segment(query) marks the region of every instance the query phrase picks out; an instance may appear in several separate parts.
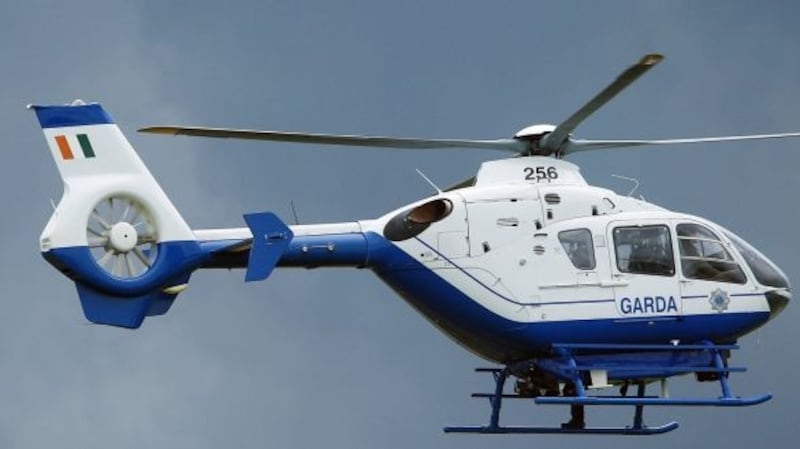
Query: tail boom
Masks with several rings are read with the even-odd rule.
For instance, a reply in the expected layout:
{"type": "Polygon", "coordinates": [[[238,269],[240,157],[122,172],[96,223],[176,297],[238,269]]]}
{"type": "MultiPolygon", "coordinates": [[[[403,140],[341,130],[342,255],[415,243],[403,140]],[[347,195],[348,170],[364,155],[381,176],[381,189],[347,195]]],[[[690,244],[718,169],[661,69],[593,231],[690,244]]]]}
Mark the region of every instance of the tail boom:
{"type": "Polygon", "coordinates": [[[272,227],[272,232],[250,228],[241,228],[202,230],[195,231],[201,245],[211,255],[202,263],[202,268],[245,268],[249,270],[264,270],[266,264],[271,272],[272,267],[294,267],[307,268],[330,267],[352,267],[361,268],[369,266],[369,240],[362,230],[362,222],[346,222],[342,223],[291,226],[281,230],[277,227],[272,227]],[[274,241],[276,237],[282,237],[291,235],[277,259],[270,258],[265,260],[253,255],[260,249],[253,250],[254,235],[260,236],[266,241],[274,241]]]}
{"type": "Polygon", "coordinates": [[[364,267],[369,264],[369,239],[358,222],[287,227],[275,214],[267,212],[244,215],[247,228],[192,231],[108,113],[99,105],[77,101],[70,105],[30,106],[36,114],[64,185],[63,195],[40,237],[40,248],[44,258],[66,276],[75,282],[86,318],[95,323],[131,328],[139,327],[145,318],[167,312],[178,294],[185,289],[194,270],[201,268],[245,268],[245,281],[265,280],[276,266],[312,268],[326,266],[364,267]]]}

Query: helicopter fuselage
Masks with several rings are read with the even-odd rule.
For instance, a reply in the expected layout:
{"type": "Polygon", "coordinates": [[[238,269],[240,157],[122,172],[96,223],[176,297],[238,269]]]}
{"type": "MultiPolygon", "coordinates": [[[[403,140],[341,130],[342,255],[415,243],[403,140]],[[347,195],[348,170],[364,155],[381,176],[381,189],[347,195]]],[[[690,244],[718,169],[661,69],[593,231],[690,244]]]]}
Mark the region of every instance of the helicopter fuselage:
{"type": "MultiPolygon", "coordinates": [[[[555,343],[675,344],[701,341],[730,342],[764,324],[789,302],[789,288],[785,275],[757,251],[718,225],[696,216],[673,212],[641,200],[588,185],[573,164],[549,157],[526,157],[484,162],[473,186],[443,192],[372,220],[336,224],[292,226],[294,236],[277,266],[290,267],[352,266],[372,269],[380,278],[437,327],[465,347],[484,358],[503,363],[531,358],[546,352],[555,343]]],[[[200,240],[213,241],[250,238],[248,228],[195,232],[200,240]]],[[[206,267],[246,266],[246,254],[213,258],[206,267]]]]}

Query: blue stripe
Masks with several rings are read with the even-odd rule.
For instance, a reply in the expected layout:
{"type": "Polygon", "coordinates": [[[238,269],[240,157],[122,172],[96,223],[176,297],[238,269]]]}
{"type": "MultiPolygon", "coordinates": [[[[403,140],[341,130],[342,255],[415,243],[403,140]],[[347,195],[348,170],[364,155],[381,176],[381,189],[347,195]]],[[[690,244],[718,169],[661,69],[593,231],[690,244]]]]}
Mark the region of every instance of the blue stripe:
{"type": "Polygon", "coordinates": [[[174,284],[176,278],[181,278],[197,268],[208,256],[196,241],[171,241],[158,243],[157,249],[158,255],[154,264],[143,274],[135,278],[125,279],[109,276],[97,263],[89,248],[84,246],[57,248],[41,253],[46,260],[75,281],[86,285],[100,292],[110,294],[118,298],[131,297],[138,297],[174,284]]]}
{"type": "Polygon", "coordinates": [[[61,106],[39,106],[35,105],[31,107],[35,112],[42,128],[55,128],[90,125],[105,124],[114,124],[113,120],[100,104],[90,104],[71,106],[67,105],[61,106]]]}
{"type": "MultiPolygon", "coordinates": [[[[375,233],[366,233],[370,249],[370,265],[381,279],[437,327],[466,347],[485,358],[503,363],[546,355],[551,344],[558,343],[666,344],[675,339],[688,343],[706,340],[717,342],[730,342],[764,324],[769,318],[769,312],[731,313],[683,316],[667,320],[648,319],[639,321],[610,318],[582,320],[515,322],[491,312],[396,246],[375,233]]],[[[538,308],[533,305],[530,310],[535,313],[538,308]]]]}

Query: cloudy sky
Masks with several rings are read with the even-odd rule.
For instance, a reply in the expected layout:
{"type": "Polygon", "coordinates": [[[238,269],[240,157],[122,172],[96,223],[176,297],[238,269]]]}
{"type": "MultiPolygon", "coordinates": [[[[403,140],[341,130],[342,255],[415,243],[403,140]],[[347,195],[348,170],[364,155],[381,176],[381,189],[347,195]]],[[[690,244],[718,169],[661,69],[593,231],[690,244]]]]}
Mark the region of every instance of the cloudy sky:
{"type": "MultiPolygon", "coordinates": [[[[406,448],[639,447],[748,447],[789,442],[796,423],[799,309],[793,305],[775,322],[745,339],[735,361],[752,370],[733,379],[741,394],[774,392],[775,400],[750,410],[666,408],[645,413],[652,425],[675,419],[683,426],[675,433],[646,440],[617,437],[496,437],[443,435],[442,425],[484,423],[489,406],[468,396],[491,386],[471,369],[484,363],[445,338],[365,270],[282,270],[263,283],[243,284],[243,272],[199,272],[171,312],[134,332],[90,325],[83,318],[73,286],[38,255],[38,236],[61,193],[60,180],[28,103],[65,103],[77,98],[104,103],[193,227],[241,226],[243,212],[271,210],[290,220],[293,200],[301,222],[344,221],[377,216],[432,192],[413,170],[417,167],[442,186],[467,177],[496,153],[474,150],[433,153],[333,148],[139,135],[134,130],[151,124],[183,124],[433,137],[495,138],[508,136],[531,123],[559,122],[644,53],[661,51],[667,59],[580,127],[576,135],[587,138],[665,138],[800,130],[800,7],[792,1],[639,2],[319,1],[84,1],[72,2],[31,0],[0,5],[0,128],[5,139],[0,179],[4,252],[0,253],[0,447],[163,448],[275,447],[406,448]]],[[[641,195],[657,204],[710,218],[741,234],[770,256],[797,282],[800,278],[797,195],[800,190],[800,141],[768,142],[599,152],[574,156],[588,181],[626,193],[630,186],[610,174],[639,178],[641,195]]],[[[565,418],[567,410],[521,403],[508,406],[505,422],[557,424],[565,418]]],[[[630,410],[599,410],[588,418],[593,425],[629,423],[630,410]]],[[[673,394],[718,394],[716,385],[673,384],[673,394]]]]}

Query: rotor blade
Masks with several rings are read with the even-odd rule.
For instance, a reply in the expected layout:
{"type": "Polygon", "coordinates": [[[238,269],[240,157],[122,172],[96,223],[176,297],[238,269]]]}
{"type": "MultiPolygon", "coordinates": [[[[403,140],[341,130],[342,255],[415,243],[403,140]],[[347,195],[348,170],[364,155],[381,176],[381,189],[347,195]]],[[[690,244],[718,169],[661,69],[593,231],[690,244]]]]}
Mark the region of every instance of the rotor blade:
{"type": "Polygon", "coordinates": [[[543,137],[539,144],[540,148],[553,151],[558,151],[568,138],[570,133],[584,120],[614,97],[625,88],[663,59],[663,56],[659,54],[648,54],[635,64],[627,69],[603,90],[572,115],[561,123],[549,134],[543,137]]]}
{"type": "Polygon", "coordinates": [[[108,203],[108,215],[107,217],[110,221],[115,222],[114,205],[114,197],[110,197],[107,199],[108,203]]]}
{"type": "Polygon", "coordinates": [[[115,251],[109,248],[101,258],[97,260],[98,265],[99,265],[105,268],[108,261],[112,259],[115,253],[115,251]]]}
{"type": "Polygon", "coordinates": [[[98,213],[96,209],[94,209],[91,213],[91,217],[98,223],[106,229],[104,230],[109,230],[112,226],[98,213]]]}
{"type": "Polygon", "coordinates": [[[139,247],[134,247],[133,251],[136,256],[145,266],[149,268],[150,267],[150,263],[148,259],[139,247]]]}
{"type": "Polygon", "coordinates": [[[124,210],[120,218],[120,221],[126,221],[129,214],[133,207],[133,203],[129,201],[128,201],[124,210]]]}
{"type": "Polygon", "coordinates": [[[133,277],[137,275],[137,273],[131,259],[132,256],[131,256],[130,252],[124,254],[124,258],[126,269],[127,269],[128,277],[133,277]]]}
{"type": "Polygon", "coordinates": [[[107,237],[106,233],[97,231],[94,229],[88,226],[87,227],[87,231],[92,234],[98,237],[107,237]]]}
{"type": "Polygon", "coordinates": [[[428,149],[467,148],[490,149],[514,152],[520,152],[526,149],[526,143],[511,139],[482,140],[460,139],[427,139],[375,136],[319,134],[295,132],[216,128],[168,126],[155,126],[139,129],[139,132],[170,135],[182,135],[203,137],[274,141],[313,144],[353,146],[360,147],[379,147],[403,149],[428,149]]]}
{"type": "Polygon", "coordinates": [[[645,140],[597,140],[571,139],[567,144],[563,151],[566,154],[582,151],[601,149],[621,148],[652,145],[669,145],[722,142],[758,140],[800,137],[800,132],[794,132],[792,133],[768,134],[712,137],[694,138],[667,139],[645,140]]]}
{"type": "Polygon", "coordinates": [[[98,236],[100,237],[92,237],[88,238],[88,246],[92,248],[99,247],[103,247],[107,245],[109,239],[110,238],[102,236],[98,236]]]}
{"type": "Polygon", "coordinates": [[[121,254],[116,254],[113,259],[113,263],[111,272],[113,276],[121,277],[122,273],[121,271],[120,258],[121,254]]]}
{"type": "Polygon", "coordinates": [[[140,217],[140,211],[138,207],[134,206],[132,209],[133,212],[127,221],[130,225],[131,223],[135,228],[144,223],[144,218],[142,218],[142,221],[139,221],[140,217]]]}

